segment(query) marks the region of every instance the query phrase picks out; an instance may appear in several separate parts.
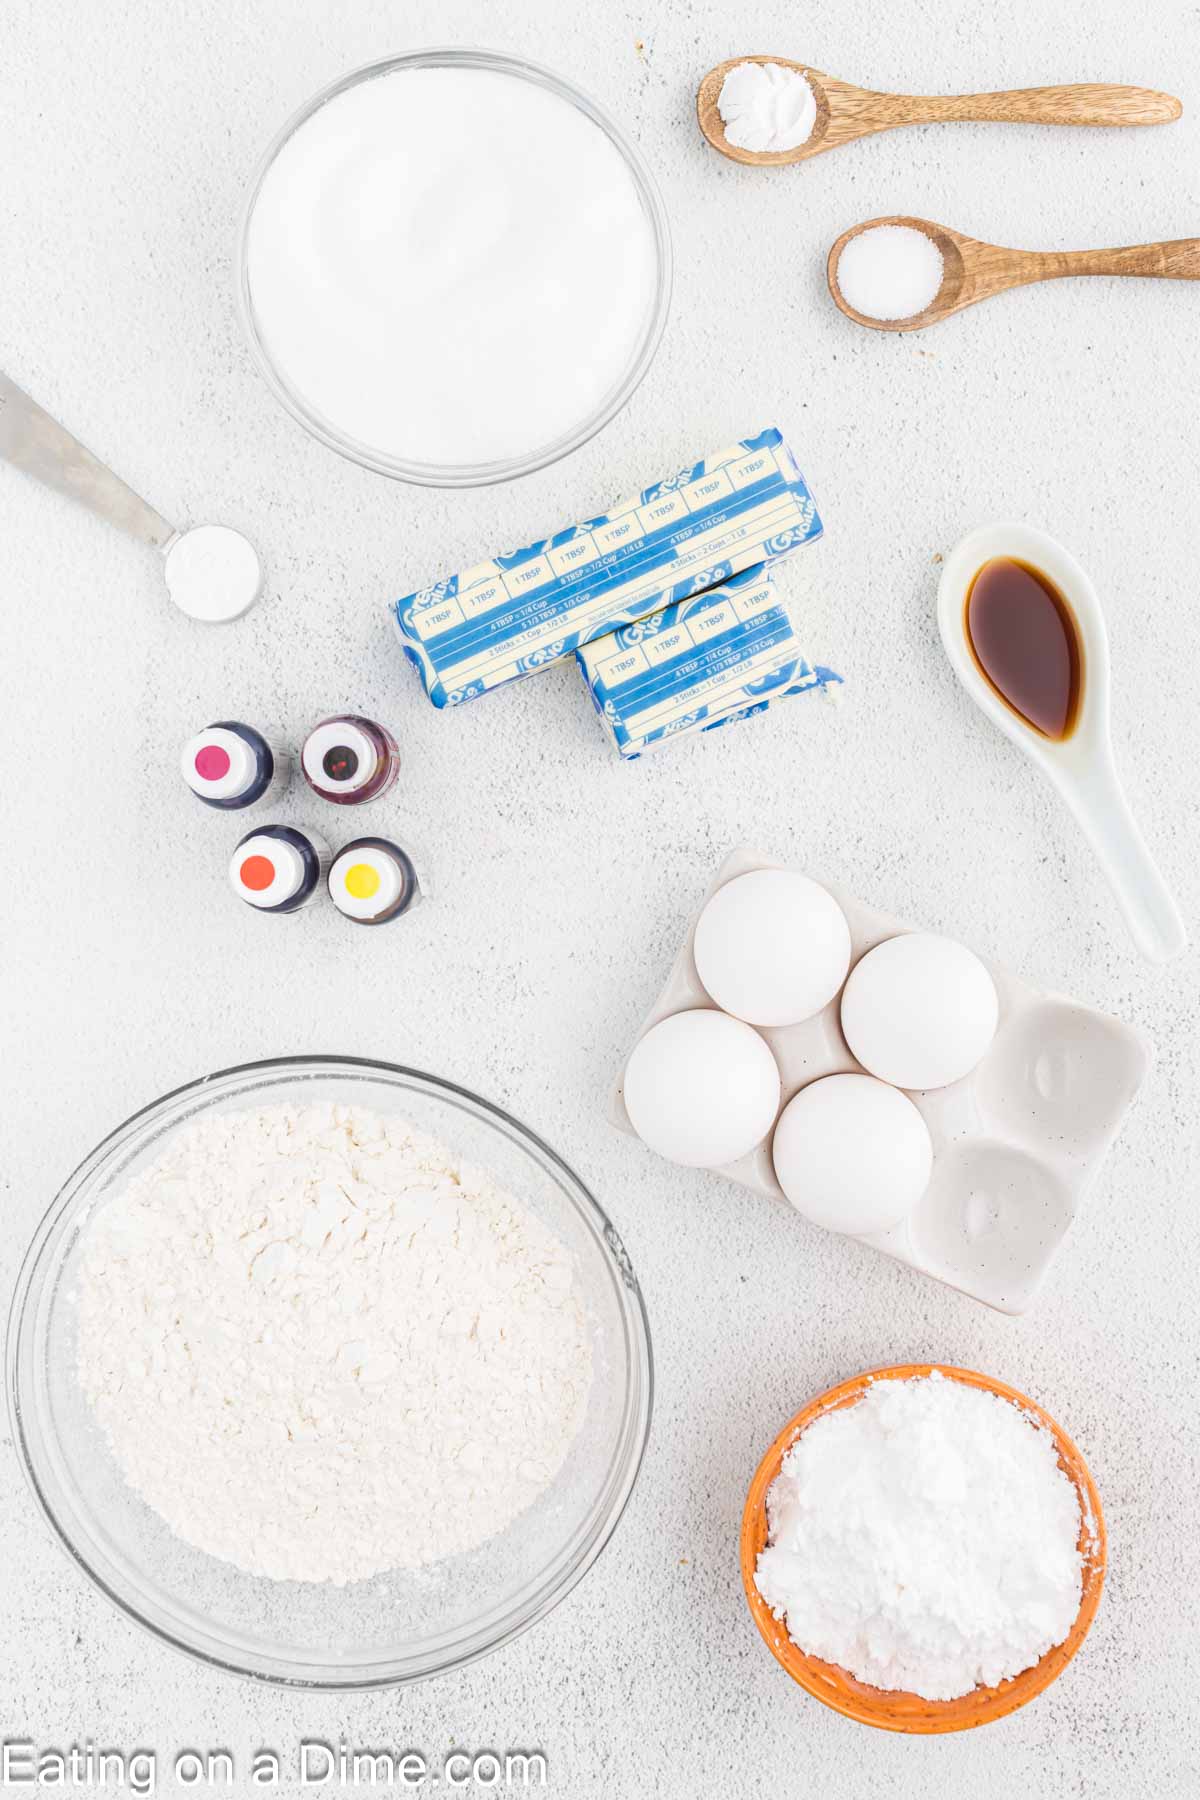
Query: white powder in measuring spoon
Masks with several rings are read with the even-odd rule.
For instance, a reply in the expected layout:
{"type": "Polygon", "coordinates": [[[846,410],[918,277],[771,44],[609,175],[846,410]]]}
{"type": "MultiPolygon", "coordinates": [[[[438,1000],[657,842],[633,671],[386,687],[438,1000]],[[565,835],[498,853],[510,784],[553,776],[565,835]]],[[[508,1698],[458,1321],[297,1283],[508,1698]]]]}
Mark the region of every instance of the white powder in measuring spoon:
{"type": "Polygon", "coordinates": [[[248,227],[247,270],[252,306],[267,352],[302,401],[343,435],[393,458],[436,465],[478,464],[524,456],[570,432],[593,414],[628,369],[653,309],[657,264],[652,226],[625,158],[604,130],[570,101],[530,80],[487,69],[430,67],[393,70],[348,88],[318,109],[286,142],[262,182],[248,227]]]}
{"type": "Polygon", "coordinates": [[[756,1568],[758,1589],[795,1644],[880,1689],[909,1691],[931,1700],[948,1700],[1017,1675],[1066,1638],[1078,1613],[1082,1595],[1081,1516],[1076,1486],[1059,1466],[1053,1436],[1010,1402],[936,1373],[925,1378],[876,1381],[858,1403],[818,1417],[789,1450],[767,1496],[769,1539],[756,1568]]]}
{"type": "Polygon", "coordinates": [[[844,245],[837,263],[836,279],[842,295],[851,308],[867,317],[883,321],[904,320],[923,312],[936,298],[944,277],[944,259],[938,246],[926,232],[907,226],[876,226],[856,234],[844,245]]]}
{"type": "Polygon", "coordinates": [[[125,1478],[181,1539],[254,1575],[340,1584],[393,1568],[418,1567],[473,1548],[505,1528],[553,1482],[583,1421],[591,1379],[590,1343],[570,1255],[531,1213],[445,1149],[401,1121],[346,1107],[275,1107],[205,1119],[170,1139],[156,1161],[95,1216],[85,1240],[79,1297],[79,1378],[125,1478]]]}
{"type": "Polygon", "coordinates": [[[729,144],[757,153],[780,153],[800,146],[810,138],[816,119],[816,98],[808,81],[801,71],[773,63],[761,64],[748,62],[737,65],[726,74],[718,98],[718,108],[729,144]]]}
{"type": "Polygon", "coordinates": [[[241,616],[254,604],[261,590],[262,572],[258,556],[252,544],[233,528],[216,525],[204,525],[185,530],[168,545],[165,554],[165,578],[170,596],[177,606],[191,617],[204,622],[227,622],[241,616]]]}

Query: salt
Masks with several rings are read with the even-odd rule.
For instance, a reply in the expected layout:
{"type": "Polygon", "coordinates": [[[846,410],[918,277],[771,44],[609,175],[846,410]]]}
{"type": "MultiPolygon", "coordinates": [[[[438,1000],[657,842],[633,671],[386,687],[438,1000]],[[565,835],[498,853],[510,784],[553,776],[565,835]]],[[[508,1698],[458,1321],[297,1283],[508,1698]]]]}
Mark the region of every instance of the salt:
{"type": "Polygon", "coordinates": [[[758,1561],[755,1584],[796,1645],[879,1689],[910,1691],[930,1700],[948,1700],[1016,1676],[1068,1636],[1082,1598],[1081,1509],[1075,1485],[1059,1465],[1053,1435],[1009,1401],[935,1372],[921,1379],[878,1379],[858,1403],[818,1416],[789,1450],[767,1495],[769,1540],[758,1561]]]}
{"type": "Polygon", "coordinates": [[[847,241],[838,260],[836,279],[843,298],[851,308],[867,317],[884,321],[908,319],[924,311],[937,296],[944,277],[944,261],[939,247],[927,233],[909,226],[881,225],[862,231],[847,241]]]}
{"type": "Polygon", "coordinates": [[[578,106],[546,86],[499,70],[465,67],[396,68],[346,87],[311,114],[284,143],[261,182],[247,228],[246,271],[254,322],[273,366],[306,409],[340,437],[379,456],[437,467],[486,465],[537,454],[588,422],[619,384],[633,362],[653,312],[658,270],[655,234],[638,185],[617,143],[578,106]]]}
{"type": "Polygon", "coordinates": [[[740,63],[725,76],[718,98],[718,108],[729,144],[758,153],[783,153],[808,141],[816,121],[816,98],[810,85],[801,71],[772,63],[740,63]]]}

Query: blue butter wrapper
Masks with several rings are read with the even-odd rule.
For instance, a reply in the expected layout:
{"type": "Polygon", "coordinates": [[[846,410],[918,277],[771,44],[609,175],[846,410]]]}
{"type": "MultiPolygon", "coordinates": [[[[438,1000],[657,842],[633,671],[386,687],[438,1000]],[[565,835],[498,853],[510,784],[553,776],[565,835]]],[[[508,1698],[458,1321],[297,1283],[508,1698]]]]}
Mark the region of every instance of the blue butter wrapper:
{"type": "Polygon", "coordinates": [[[791,618],[768,569],[760,564],[699,595],[673,603],[648,618],[627,624],[579,649],[575,658],[612,742],[624,759],[632,760],[665,743],[754,716],[781,698],[823,690],[842,681],[832,669],[811,665],[801,653],[791,618]]]}
{"type": "Polygon", "coordinates": [[[429,698],[438,707],[454,706],[549,665],[619,627],[714,586],[751,567],[777,560],[821,535],[822,525],[804,478],[777,428],[770,428],[645,489],[635,498],[519,551],[488,560],[395,602],[391,610],[405,652],[417,668],[429,698]]]}

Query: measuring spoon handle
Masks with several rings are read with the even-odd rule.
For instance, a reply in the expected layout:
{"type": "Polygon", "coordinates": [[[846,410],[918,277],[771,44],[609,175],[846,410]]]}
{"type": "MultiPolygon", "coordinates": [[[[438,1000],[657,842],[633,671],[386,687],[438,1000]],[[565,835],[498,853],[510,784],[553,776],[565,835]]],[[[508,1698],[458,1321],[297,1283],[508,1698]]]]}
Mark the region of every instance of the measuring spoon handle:
{"type": "Polygon", "coordinates": [[[1077,84],[954,96],[903,96],[903,101],[914,109],[908,116],[911,123],[969,121],[1126,127],[1168,123],[1181,116],[1182,102],[1169,94],[1144,88],[1106,84],[1077,84]]]}
{"type": "Polygon", "coordinates": [[[1110,756],[1097,756],[1068,783],[1061,784],[1064,793],[1108,880],[1140,953],[1152,962],[1163,963],[1187,947],[1187,934],[1180,912],[1155,863],[1129,807],[1110,756]]]}
{"type": "Polygon", "coordinates": [[[1042,259],[1048,266],[1045,273],[1050,276],[1097,275],[1148,277],[1200,281],[1200,239],[1193,238],[1095,250],[1050,253],[1042,259]]]}
{"type": "Polygon", "coordinates": [[[176,534],[175,528],[11,380],[0,371],[0,456],[47,486],[83,504],[106,521],[161,550],[176,534]]]}

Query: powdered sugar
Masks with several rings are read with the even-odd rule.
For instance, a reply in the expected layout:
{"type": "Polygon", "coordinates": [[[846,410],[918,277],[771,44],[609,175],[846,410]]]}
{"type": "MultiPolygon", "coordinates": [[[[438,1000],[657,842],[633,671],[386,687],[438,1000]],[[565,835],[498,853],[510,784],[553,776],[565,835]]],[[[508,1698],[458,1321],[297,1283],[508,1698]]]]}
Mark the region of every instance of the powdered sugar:
{"type": "Polygon", "coordinates": [[[170,1139],[157,1160],[96,1216],[87,1232],[79,1294],[79,1378],[126,1479],[182,1539],[253,1574],[340,1584],[391,1568],[415,1568],[474,1547],[502,1530],[552,1483],[583,1420],[591,1378],[590,1342],[570,1256],[539,1221],[480,1172],[398,1119],[344,1106],[298,1109],[280,1105],[205,1119],[170,1139]]]}
{"type": "Polygon", "coordinates": [[[1081,1515],[1076,1487],[1059,1465],[1052,1435],[1010,1402],[936,1373],[922,1379],[877,1381],[858,1403],[818,1417],[789,1450],[767,1496],[769,1543],[759,1557],[756,1586],[797,1645],[879,1688],[911,1691],[931,1700],[946,1700],[1015,1676],[1065,1639],[1078,1613],[1082,1594],[1081,1515]]]}

